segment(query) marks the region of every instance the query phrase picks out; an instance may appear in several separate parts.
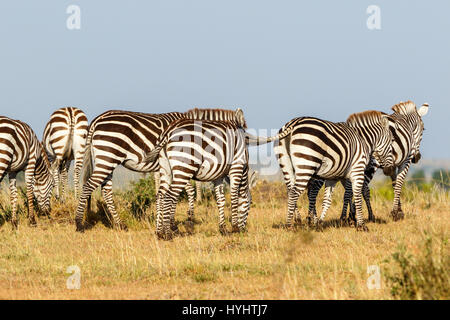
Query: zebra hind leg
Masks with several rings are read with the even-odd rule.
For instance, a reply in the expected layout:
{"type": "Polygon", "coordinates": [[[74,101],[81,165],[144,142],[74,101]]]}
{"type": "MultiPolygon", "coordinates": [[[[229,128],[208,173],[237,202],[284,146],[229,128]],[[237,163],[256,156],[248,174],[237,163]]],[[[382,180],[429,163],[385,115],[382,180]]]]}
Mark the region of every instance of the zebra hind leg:
{"type": "Polygon", "coordinates": [[[11,222],[13,229],[17,229],[18,227],[17,212],[17,200],[18,200],[17,196],[16,177],[16,173],[9,173],[10,194],[11,202],[12,209],[11,222]]]}
{"type": "Polygon", "coordinates": [[[110,175],[104,183],[103,183],[101,187],[102,195],[107,207],[108,214],[112,216],[113,220],[112,218],[114,228],[121,230],[127,231],[128,229],[126,225],[122,222],[116,210],[113,199],[112,184],[112,178],[110,175]]]}
{"type": "Polygon", "coordinates": [[[191,183],[188,183],[185,188],[188,198],[188,205],[189,205],[187,213],[187,221],[193,222],[194,220],[194,210],[195,194],[195,190],[194,185],[193,187],[191,183]]]}

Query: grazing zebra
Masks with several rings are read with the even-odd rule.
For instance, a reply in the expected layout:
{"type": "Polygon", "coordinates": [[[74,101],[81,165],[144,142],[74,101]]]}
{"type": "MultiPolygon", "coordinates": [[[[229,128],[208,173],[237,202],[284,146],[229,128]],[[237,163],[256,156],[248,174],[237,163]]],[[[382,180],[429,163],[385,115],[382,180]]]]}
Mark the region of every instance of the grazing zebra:
{"type": "MultiPolygon", "coordinates": [[[[170,126],[159,138],[154,149],[147,155],[146,160],[153,164],[159,158],[161,183],[157,197],[157,218],[156,233],[159,238],[166,239],[171,239],[176,206],[179,195],[191,179],[199,181],[213,181],[219,212],[219,229],[222,233],[226,233],[224,212],[225,200],[223,189],[223,184],[225,177],[229,176],[231,198],[232,232],[244,231],[251,200],[248,183],[248,153],[247,146],[254,143],[259,144],[282,138],[282,134],[269,138],[255,138],[246,133],[242,126],[234,121],[217,121],[185,119],[181,119],[170,126]]],[[[290,132],[286,131],[285,136],[290,132]]]]}
{"type": "Polygon", "coordinates": [[[33,203],[34,195],[41,210],[47,214],[50,210],[50,200],[51,194],[54,184],[49,161],[41,143],[36,136],[32,129],[26,124],[18,120],[13,120],[6,117],[0,116],[0,183],[8,172],[12,207],[12,216],[11,221],[13,228],[17,228],[17,198],[16,175],[23,170],[25,174],[26,192],[28,204],[28,209],[29,221],[32,226],[36,225],[33,203]]]}
{"type": "MultiPolygon", "coordinates": [[[[202,119],[209,118],[213,120],[231,120],[239,123],[246,128],[245,120],[241,108],[235,111],[220,109],[192,109],[184,113],[176,112],[161,114],[153,114],[114,110],[106,112],[96,117],[89,126],[84,161],[85,180],[76,213],[77,231],[84,231],[83,218],[86,205],[92,193],[97,187],[101,185],[102,194],[107,206],[108,213],[112,215],[114,224],[117,227],[126,229],[115,209],[112,194],[112,177],[114,169],[119,165],[137,172],[153,172],[160,168],[158,161],[150,162],[144,160],[145,155],[151,151],[160,135],[173,122],[180,119],[202,119]]],[[[188,194],[193,205],[194,190],[190,190],[188,185],[188,194]]]]}
{"type": "MultiPolygon", "coordinates": [[[[428,103],[424,103],[418,110],[415,105],[412,101],[398,103],[392,107],[393,112],[389,117],[390,121],[396,124],[390,128],[394,137],[393,145],[395,170],[391,176],[394,193],[394,201],[391,213],[395,221],[403,218],[404,214],[401,208],[400,195],[403,184],[411,163],[416,163],[421,159],[420,148],[420,144],[422,139],[424,128],[422,117],[427,114],[429,107],[428,103]]],[[[365,190],[364,195],[368,209],[370,221],[376,221],[372,211],[370,203],[370,191],[368,185],[372,179],[376,171],[377,167],[377,163],[371,163],[365,173],[365,190]]],[[[346,220],[347,208],[352,198],[352,190],[351,185],[345,184],[344,204],[341,216],[341,220],[346,220]]],[[[351,205],[350,215],[353,219],[354,213],[351,205]]]]}
{"type": "Polygon", "coordinates": [[[55,194],[57,198],[65,194],[65,187],[68,186],[68,171],[72,160],[74,160],[74,181],[75,197],[78,196],[80,173],[82,168],[88,124],[87,118],[83,111],[74,107],[66,107],[56,110],[52,115],[44,130],[43,143],[45,150],[54,169],[53,175],[55,180],[56,190],[55,194]],[[60,192],[60,176],[62,188],[60,192]]]}
{"type": "Polygon", "coordinates": [[[389,123],[387,116],[377,111],[367,111],[351,115],[345,123],[335,123],[310,117],[302,117],[293,119],[280,129],[280,133],[291,127],[292,133],[285,139],[280,141],[275,145],[275,149],[288,191],[288,206],[287,225],[292,226],[293,215],[297,207],[297,200],[313,177],[325,179],[325,193],[322,211],[320,219],[315,219],[316,225],[320,226],[331,203],[331,198],[334,186],[340,179],[350,179],[355,195],[355,202],[357,217],[357,230],[367,231],[362,215],[362,201],[361,197],[364,178],[364,171],[372,154],[375,158],[384,168],[385,174],[390,174],[393,165],[392,142],[393,138],[389,128],[389,123]]]}

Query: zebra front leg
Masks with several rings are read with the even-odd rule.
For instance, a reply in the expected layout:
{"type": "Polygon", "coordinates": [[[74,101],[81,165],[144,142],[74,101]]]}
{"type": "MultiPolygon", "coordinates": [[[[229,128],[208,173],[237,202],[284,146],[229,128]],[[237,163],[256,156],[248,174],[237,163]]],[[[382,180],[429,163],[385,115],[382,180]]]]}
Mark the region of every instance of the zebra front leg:
{"type": "Polygon", "coordinates": [[[33,199],[34,201],[34,178],[35,164],[33,164],[35,163],[29,164],[25,171],[25,177],[26,191],[28,207],[28,212],[29,222],[30,226],[34,227],[37,226],[36,218],[35,217],[33,199]]]}
{"type": "MultiPolygon", "coordinates": [[[[312,226],[317,218],[316,206],[317,196],[319,192],[325,181],[322,179],[311,179],[308,185],[308,198],[309,202],[308,215],[307,219],[308,225],[312,226]]],[[[297,208],[296,211],[298,211],[297,208]]],[[[300,223],[300,221],[297,222],[300,223]]]]}
{"type": "Polygon", "coordinates": [[[60,168],[61,160],[60,160],[56,158],[54,161],[54,163],[52,165],[52,171],[55,184],[55,197],[56,199],[60,200],[60,168]]]}
{"type": "Polygon", "coordinates": [[[223,235],[227,234],[225,216],[224,212],[225,204],[225,199],[223,187],[223,181],[224,180],[221,179],[214,181],[214,189],[216,198],[216,202],[218,207],[219,213],[219,232],[223,235]]]}
{"type": "MultiPolygon", "coordinates": [[[[343,200],[343,205],[340,218],[341,223],[344,224],[348,223],[347,217],[347,213],[349,205],[350,203],[350,207],[352,206],[351,205],[353,194],[351,181],[348,179],[344,179],[346,180],[342,181],[342,185],[343,185],[345,190],[343,200]]],[[[350,209],[351,212],[351,208],[350,209]]]]}
{"type": "Polygon", "coordinates": [[[363,173],[359,174],[356,172],[351,176],[352,188],[355,202],[356,220],[356,230],[359,231],[368,231],[368,229],[366,225],[365,227],[364,219],[362,211],[362,190],[364,182],[364,175],[363,173]]]}
{"type": "Polygon", "coordinates": [[[93,191],[102,184],[105,179],[110,175],[110,172],[101,171],[94,170],[92,174],[83,186],[83,188],[79,198],[77,207],[75,220],[76,224],[76,231],[80,232],[84,232],[85,228],[83,221],[85,211],[88,200],[90,201],[93,191]]]}
{"type": "Polygon", "coordinates": [[[80,153],[75,156],[74,167],[73,179],[74,185],[74,189],[75,197],[77,200],[79,195],[80,189],[79,191],[80,185],[80,177],[83,164],[83,154],[80,153]]]}
{"type": "Polygon", "coordinates": [[[107,207],[108,214],[112,216],[113,220],[113,224],[115,228],[126,231],[128,230],[127,226],[122,222],[116,210],[113,199],[112,182],[112,176],[111,174],[101,186],[102,195],[107,207]]]}
{"type": "Polygon", "coordinates": [[[64,161],[63,165],[62,163],[61,174],[61,197],[64,201],[66,199],[66,195],[68,188],[68,173],[70,166],[70,161],[64,161]]]}
{"type": "Polygon", "coordinates": [[[320,231],[323,230],[323,222],[326,216],[327,211],[329,208],[331,204],[332,200],[332,195],[334,190],[335,184],[336,186],[337,181],[331,180],[332,181],[328,180],[325,183],[325,188],[324,197],[322,205],[322,210],[320,218],[315,220],[316,224],[316,230],[320,231]]]}
{"type": "Polygon", "coordinates": [[[404,218],[404,214],[401,208],[400,197],[403,184],[411,163],[411,160],[408,160],[400,167],[399,172],[397,175],[391,176],[392,180],[393,180],[392,184],[394,189],[394,199],[393,208],[391,214],[393,216],[393,220],[396,221],[400,220],[404,218]]]}
{"type": "Polygon", "coordinates": [[[241,231],[242,232],[246,230],[246,225],[251,203],[251,197],[250,190],[248,186],[249,185],[244,185],[242,184],[241,186],[239,200],[239,227],[241,231]]]}
{"type": "Polygon", "coordinates": [[[240,232],[238,221],[239,203],[239,190],[242,178],[243,172],[243,163],[231,168],[229,176],[230,180],[230,191],[231,207],[232,229],[232,233],[240,232]]]}
{"type": "Polygon", "coordinates": [[[172,222],[174,218],[174,214],[179,196],[184,186],[182,187],[171,185],[168,190],[164,195],[162,201],[162,213],[159,219],[159,224],[157,220],[157,228],[156,232],[159,239],[167,240],[171,240],[173,237],[172,226],[172,222]]]}
{"type": "MultiPolygon", "coordinates": [[[[194,221],[194,210],[195,194],[195,190],[191,183],[188,183],[185,188],[188,198],[188,205],[189,205],[187,214],[188,218],[186,219],[189,221],[194,221]]],[[[200,182],[196,182],[197,185],[200,182]]]]}
{"type": "Polygon", "coordinates": [[[368,221],[373,222],[375,222],[375,216],[374,216],[370,201],[370,189],[367,183],[365,183],[363,189],[363,194],[364,200],[366,204],[368,211],[368,221]]]}
{"type": "Polygon", "coordinates": [[[12,210],[11,218],[11,222],[13,229],[17,229],[18,225],[17,214],[17,202],[18,198],[17,196],[16,177],[16,173],[11,172],[10,171],[9,176],[10,194],[12,210]]]}
{"type": "Polygon", "coordinates": [[[196,181],[196,201],[197,203],[201,202],[203,197],[203,193],[202,190],[203,192],[202,183],[200,181],[196,181]]]}

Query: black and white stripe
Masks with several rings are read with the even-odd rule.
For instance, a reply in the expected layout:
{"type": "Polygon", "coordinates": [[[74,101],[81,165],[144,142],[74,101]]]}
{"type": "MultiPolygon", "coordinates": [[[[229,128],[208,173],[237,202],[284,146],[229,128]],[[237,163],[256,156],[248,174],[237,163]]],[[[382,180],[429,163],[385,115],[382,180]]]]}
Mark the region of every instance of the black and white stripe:
{"type": "MultiPolygon", "coordinates": [[[[417,163],[421,157],[420,150],[420,146],[424,129],[422,118],[429,111],[429,106],[426,102],[417,110],[416,105],[411,101],[397,103],[392,108],[393,112],[389,117],[390,122],[394,124],[390,126],[394,138],[393,145],[395,170],[391,176],[394,193],[394,198],[393,207],[391,214],[394,220],[398,220],[403,218],[404,214],[401,207],[400,197],[403,184],[411,163],[417,163]]],[[[375,161],[366,169],[365,176],[364,196],[368,209],[369,217],[369,221],[376,221],[370,204],[370,191],[368,185],[372,179],[378,167],[375,161]]],[[[352,198],[352,189],[348,182],[345,186],[344,205],[342,211],[341,220],[346,220],[347,210],[352,198]]],[[[352,208],[350,211],[351,218],[355,217],[352,208]]]]}
{"type": "Polygon", "coordinates": [[[68,185],[68,170],[73,159],[74,161],[74,182],[75,196],[77,197],[79,189],[79,183],[81,168],[82,168],[88,125],[87,117],[83,111],[74,107],[65,107],[57,110],[51,115],[50,119],[45,128],[43,138],[43,144],[50,161],[55,169],[53,174],[55,181],[56,188],[55,193],[56,197],[58,198],[65,193],[65,189],[68,185]],[[60,188],[60,181],[61,183],[61,191],[60,188]]]}
{"type": "MultiPolygon", "coordinates": [[[[144,161],[145,155],[152,151],[158,138],[170,124],[179,119],[202,119],[210,117],[215,120],[234,120],[246,126],[241,108],[235,111],[219,109],[193,109],[184,113],[176,112],[161,114],[152,114],[115,110],[105,112],[94,119],[89,127],[86,143],[86,150],[84,162],[85,170],[85,181],[78,205],[76,214],[77,230],[84,230],[82,221],[86,204],[93,190],[101,186],[103,196],[107,205],[108,212],[112,215],[114,223],[117,227],[125,228],[116,211],[112,198],[112,177],[114,169],[119,165],[137,172],[153,172],[160,168],[158,161],[150,162],[144,161]]],[[[188,194],[192,199],[189,203],[193,203],[193,192],[188,190],[188,194]]]]}
{"type": "Polygon", "coordinates": [[[345,123],[335,123],[310,117],[295,118],[280,129],[280,133],[289,128],[293,128],[291,133],[285,140],[280,140],[275,149],[288,191],[288,208],[287,225],[292,226],[294,213],[297,208],[297,201],[313,177],[324,179],[326,187],[322,211],[320,218],[315,220],[319,224],[324,220],[326,212],[330,205],[332,192],[337,181],[344,179],[350,179],[355,195],[355,202],[357,217],[357,230],[367,230],[362,215],[362,189],[364,181],[364,172],[372,155],[383,165],[387,174],[393,166],[392,141],[393,137],[389,128],[389,123],[387,116],[377,111],[367,111],[351,115],[345,123]]]}
{"type": "Polygon", "coordinates": [[[183,119],[171,125],[160,137],[154,150],[148,154],[147,161],[152,162],[159,158],[161,183],[157,198],[157,223],[156,232],[159,238],[171,239],[174,227],[174,214],[179,195],[192,178],[197,181],[213,181],[216,198],[219,209],[219,229],[222,233],[226,233],[224,212],[225,200],[223,189],[224,178],[229,177],[231,201],[232,232],[244,231],[251,201],[248,183],[248,144],[264,143],[283,137],[280,135],[270,138],[249,137],[242,126],[234,121],[218,121],[183,119]]]}
{"type": "Polygon", "coordinates": [[[16,175],[23,170],[25,174],[26,192],[28,204],[28,210],[29,220],[31,225],[36,225],[33,202],[35,196],[41,210],[47,213],[50,211],[50,200],[51,194],[54,184],[49,161],[42,145],[31,128],[26,123],[0,116],[0,182],[8,172],[10,184],[12,211],[12,217],[11,221],[14,228],[17,228],[17,198],[16,175]]]}

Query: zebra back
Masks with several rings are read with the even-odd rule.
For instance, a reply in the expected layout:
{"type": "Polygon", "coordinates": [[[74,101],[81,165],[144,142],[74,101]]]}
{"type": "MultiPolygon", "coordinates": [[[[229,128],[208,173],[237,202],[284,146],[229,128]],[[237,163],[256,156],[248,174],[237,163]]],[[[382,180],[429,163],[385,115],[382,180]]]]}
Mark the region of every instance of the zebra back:
{"type": "Polygon", "coordinates": [[[184,115],[189,119],[206,120],[227,121],[231,121],[235,123],[240,127],[247,130],[247,126],[243,111],[239,108],[235,110],[219,109],[203,109],[195,108],[187,111],[184,115]]]}

